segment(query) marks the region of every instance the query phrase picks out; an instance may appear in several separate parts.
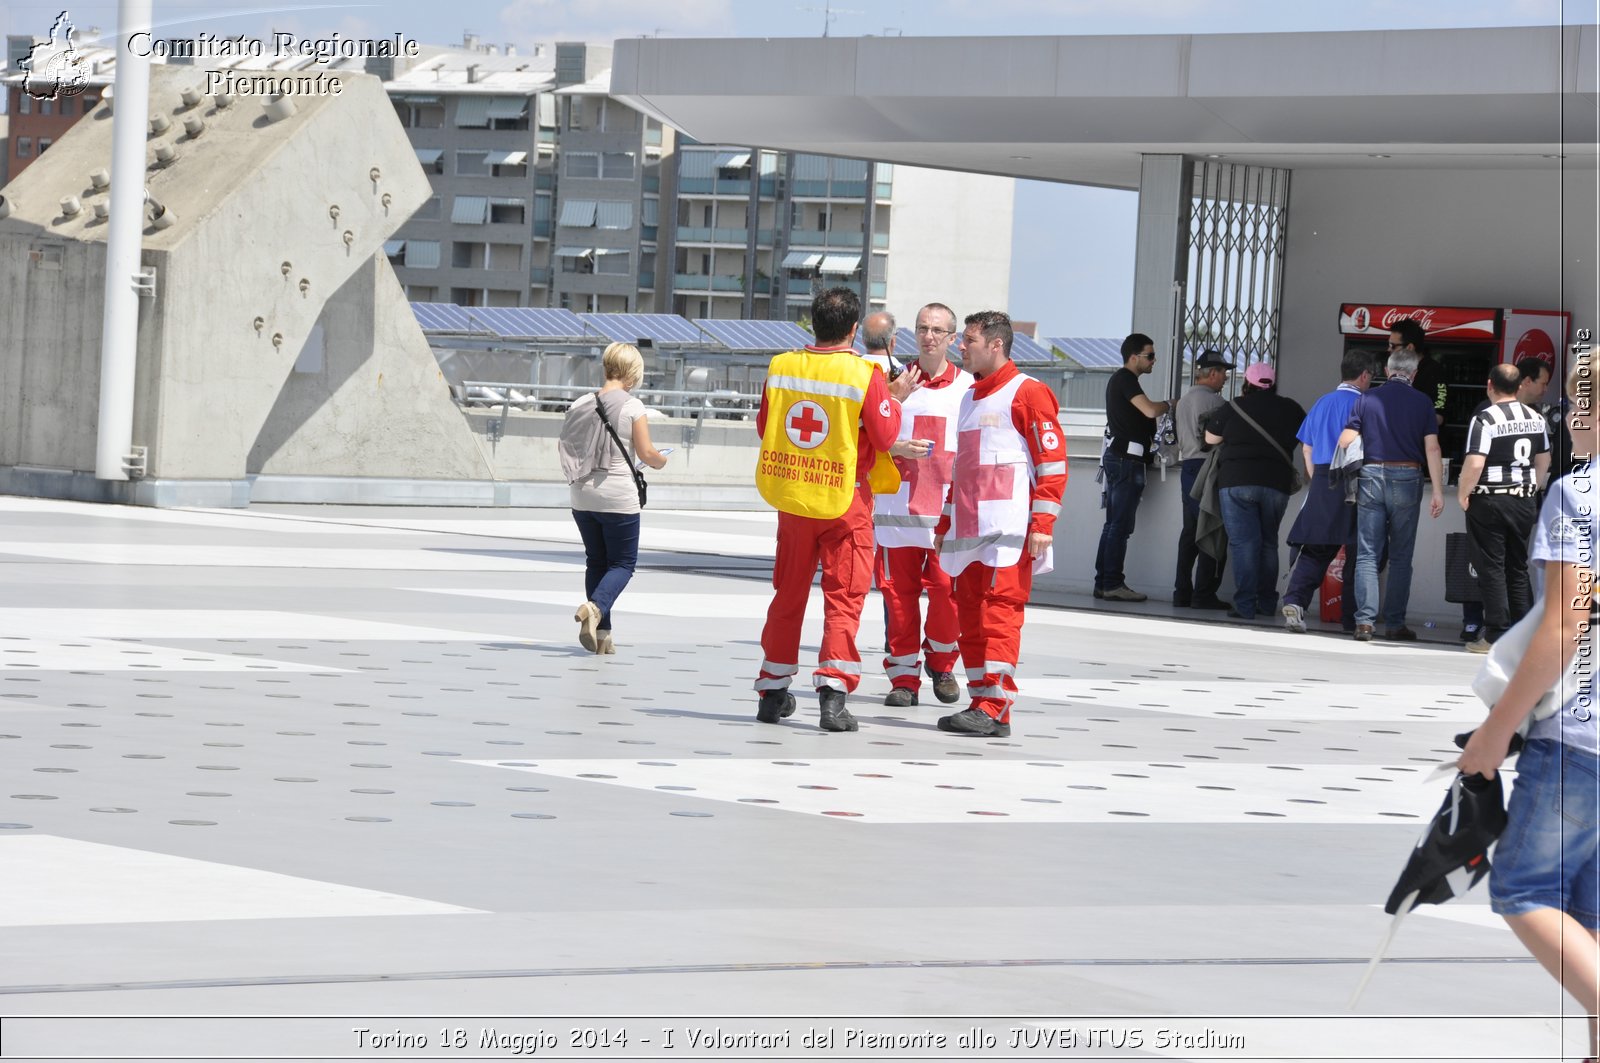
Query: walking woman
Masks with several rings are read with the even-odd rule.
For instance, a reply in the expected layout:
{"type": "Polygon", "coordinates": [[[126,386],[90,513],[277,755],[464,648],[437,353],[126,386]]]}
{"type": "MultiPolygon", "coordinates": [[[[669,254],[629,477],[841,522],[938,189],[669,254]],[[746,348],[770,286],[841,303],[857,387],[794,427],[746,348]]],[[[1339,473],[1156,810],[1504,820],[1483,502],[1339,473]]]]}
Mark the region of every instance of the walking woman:
{"type": "MultiPolygon", "coordinates": [[[[1543,696],[1551,691],[1561,708],[1532,724],[1516,766],[1517,776],[1508,807],[1509,822],[1496,847],[1490,877],[1491,908],[1505,920],[1526,948],[1590,1017],[1590,1063],[1596,1055],[1596,1013],[1600,1008],[1600,806],[1600,732],[1597,728],[1596,684],[1590,613],[1600,529],[1593,493],[1595,468],[1591,463],[1552,484],[1534,531],[1530,559],[1544,566],[1544,594],[1538,627],[1502,696],[1467,744],[1458,764],[1461,773],[1492,776],[1506,758],[1510,739],[1543,696]],[[1577,652],[1584,653],[1590,665],[1567,671],[1577,652]]],[[[1567,383],[1574,454],[1594,455],[1600,440],[1592,364],[1587,357],[1578,360],[1567,383]]]]}
{"type": "Polygon", "coordinates": [[[581,646],[594,653],[614,654],[611,609],[634,573],[637,562],[643,488],[635,480],[633,467],[635,460],[657,470],[665,466],[668,458],[651,443],[646,407],[630,393],[643,379],[643,360],[637,348],[629,343],[613,343],[605,349],[602,359],[605,381],[600,391],[579,397],[569,409],[559,443],[561,462],[570,486],[570,505],[586,550],[585,601],[575,613],[581,646]],[[623,445],[624,439],[631,444],[632,456],[623,445]]]}

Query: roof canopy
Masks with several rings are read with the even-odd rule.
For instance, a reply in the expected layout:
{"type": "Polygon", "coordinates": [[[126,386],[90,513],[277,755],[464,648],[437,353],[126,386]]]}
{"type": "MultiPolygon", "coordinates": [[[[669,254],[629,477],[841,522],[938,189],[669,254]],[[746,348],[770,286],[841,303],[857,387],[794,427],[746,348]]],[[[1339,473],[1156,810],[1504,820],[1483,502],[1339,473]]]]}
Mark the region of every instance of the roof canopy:
{"type": "Polygon", "coordinates": [[[1256,34],[967,38],[623,39],[615,42],[612,94],[698,139],[1109,187],[1136,188],[1141,154],[1209,155],[1249,164],[1295,167],[1555,167],[1559,156],[1592,166],[1596,151],[1596,26],[1256,34]]]}

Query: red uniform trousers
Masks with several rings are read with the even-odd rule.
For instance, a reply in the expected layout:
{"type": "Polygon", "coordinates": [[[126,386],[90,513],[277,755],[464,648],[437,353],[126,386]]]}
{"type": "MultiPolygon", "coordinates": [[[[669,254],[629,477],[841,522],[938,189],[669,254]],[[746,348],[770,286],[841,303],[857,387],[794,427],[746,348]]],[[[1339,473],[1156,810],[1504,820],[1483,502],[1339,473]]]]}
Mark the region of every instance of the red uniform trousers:
{"type": "Polygon", "coordinates": [[[761,638],[764,659],[754,689],[762,691],[787,688],[796,674],[804,613],[815,574],[821,563],[824,604],[824,629],[812,685],[850,692],[860,683],[861,665],[855,639],[873,572],[873,507],[871,490],[864,483],[856,492],[846,513],[829,521],[779,512],[773,579],[774,592],[761,638]]]}
{"type": "Polygon", "coordinates": [[[922,681],[920,652],[926,651],[928,668],[934,674],[953,671],[958,655],[957,635],[960,629],[951,577],[941,569],[936,551],[912,546],[882,548],[889,580],[881,586],[885,604],[888,636],[888,654],[882,662],[893,687],[919,691],[922,681]],[[925,589],[928,597],[926,639],[922,638],[921,598],[925,589]]]}
{"type": "Polygon", "coordinates": [[[1025,606],[1030,594],[1034,560],[1025,555],[1015,565],[998,569],[973,561],[955,579],[955,592],[960,628],[960,651],[968,682],[970,708],[979,709],[1002,723],[1010,723],[1010,711],[1017,689],[1015,678],[1025,606]]]}

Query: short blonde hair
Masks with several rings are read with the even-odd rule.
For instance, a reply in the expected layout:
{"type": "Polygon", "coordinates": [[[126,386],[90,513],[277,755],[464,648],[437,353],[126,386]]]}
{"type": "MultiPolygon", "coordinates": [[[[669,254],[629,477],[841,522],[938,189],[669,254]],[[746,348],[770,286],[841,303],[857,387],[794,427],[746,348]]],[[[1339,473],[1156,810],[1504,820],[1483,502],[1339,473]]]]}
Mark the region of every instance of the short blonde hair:
{"type": "Polygon", "coordinates": [[[644,369],[642,356],[635,345],[627,343],[617,342],[609,345],[603,353],[602,360],[605,379],[621,381],[625,388],[630,389],[637,386],[642,380],[644,369]]]}

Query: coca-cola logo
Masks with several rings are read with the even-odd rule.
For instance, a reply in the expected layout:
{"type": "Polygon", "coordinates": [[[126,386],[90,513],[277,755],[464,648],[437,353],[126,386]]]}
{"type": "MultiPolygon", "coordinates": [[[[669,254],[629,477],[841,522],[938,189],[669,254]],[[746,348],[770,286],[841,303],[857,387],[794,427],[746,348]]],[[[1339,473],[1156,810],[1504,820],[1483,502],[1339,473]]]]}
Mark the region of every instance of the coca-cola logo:
{"type": "Polygon", "coordinates": [[[1392,307],[1385,311],[1380,322],[1381,326],[1391,330],[1396,322],[1408,318],[1416,322],[1426,331],[1431,331],[1435,310],[1431,308],[1418,308],[1408,309],[1397,307],[1392,307]]]}

